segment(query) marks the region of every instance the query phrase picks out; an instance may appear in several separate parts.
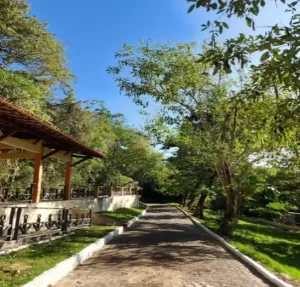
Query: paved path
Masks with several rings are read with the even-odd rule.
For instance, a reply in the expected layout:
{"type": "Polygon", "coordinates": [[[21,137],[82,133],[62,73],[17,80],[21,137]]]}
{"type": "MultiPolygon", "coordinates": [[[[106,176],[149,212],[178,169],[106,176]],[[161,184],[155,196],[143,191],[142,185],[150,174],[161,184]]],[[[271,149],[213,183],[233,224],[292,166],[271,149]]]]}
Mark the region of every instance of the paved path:
{"type": "Polygon", "coordinates": [[[241,263],[235,259],[221,247],[208,235],[192,224],[188,218],[175,208],[163,205],[155,205],[150,207],[145,217],[133,225],[128,231],[114,239],[104,248],[58,283],[56,287],[134,287],[162,287],[166,286],[175,287],[191,286],[196,287],[234,287],[238,286],[253,287],[270,286],[255,275],[241,263]]]}

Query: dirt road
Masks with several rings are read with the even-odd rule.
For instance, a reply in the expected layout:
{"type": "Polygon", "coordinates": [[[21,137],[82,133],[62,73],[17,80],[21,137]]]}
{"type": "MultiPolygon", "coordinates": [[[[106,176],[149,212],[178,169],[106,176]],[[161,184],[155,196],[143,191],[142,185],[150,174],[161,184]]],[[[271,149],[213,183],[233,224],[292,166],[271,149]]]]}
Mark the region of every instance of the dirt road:
{"type": "Polygon", "coordinates": [[[196,287],[234,287],[239,286],[248,287],[255,287],[270,286],[228,253],[221,247],[208,235],[192,224],[192,222],[176,208],[164,205],[154,205],[149,208],[145,217],[136,223],[127,231],[113,240],[104,248],[58,283],[55,287],[133,287],[162,287],[166,286],[175,287],[191,286],[196,287]]]}

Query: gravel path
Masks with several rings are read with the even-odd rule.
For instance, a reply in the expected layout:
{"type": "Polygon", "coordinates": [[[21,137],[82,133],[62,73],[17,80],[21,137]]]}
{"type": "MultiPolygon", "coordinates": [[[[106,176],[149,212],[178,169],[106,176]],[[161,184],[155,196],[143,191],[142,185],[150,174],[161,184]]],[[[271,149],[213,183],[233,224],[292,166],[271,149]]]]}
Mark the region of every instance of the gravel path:
{"type": "Polygon", "coordinates": [[[164,205],[153,205],[148,209],[146,216],[136,223],[127,231],[113,240],[103,249],[81,265],[55,286],[58,287],[126,287],[130,286],[141,287],[161,287],[165,286],[176,287],[190,286],[197,287],[234,287],[238,286],[253,287],[270,286],[228,253],[221,247],[208,235],[192,224],[192,222],[176,208],[164,205]]]}

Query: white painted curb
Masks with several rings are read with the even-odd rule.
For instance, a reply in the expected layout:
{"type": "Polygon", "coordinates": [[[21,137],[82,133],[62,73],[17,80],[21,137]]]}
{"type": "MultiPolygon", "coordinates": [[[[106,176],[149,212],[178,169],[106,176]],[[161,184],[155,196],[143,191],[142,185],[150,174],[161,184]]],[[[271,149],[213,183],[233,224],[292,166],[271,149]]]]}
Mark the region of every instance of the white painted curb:
{"type": "Polygon", "coordinates": [[[218,241],[229,251],[235,255],[244,262],[253,268],[260,274],[265,278],[274,284],[279,287],[293,287],[293,286],[285,282],[266,269],[261,265],[239,251],[234,247],[228,243],[221,237],[206,227],[199,223],[197,219],[193,217],[189,214],[183,210],[181,208],[177,207],[180,211],[184,213],[187,217],[189,217],[194,224],[198,226],[207,233],[211,235],[212,237],[218,241]]]}
{"type": "MultiPolygon", "coordinates": [[[[69,273],[75,269],[78,265],[92,256],[92,254],[100,250],[103,246],[114,238],[118,235],[124,232],[125,227],[118,227],[116,229],[87,247],[78,253],[67,259],[59,263],[54,267],[44,272],[31,281],[22,286],[25,287],[47,287],[55,285],[55,284],[69,273]]],[[[145,215],[147,207],[141,214],[131,220],[127,223],[127,227],[129,227],[135,222],[145,215]]]]}

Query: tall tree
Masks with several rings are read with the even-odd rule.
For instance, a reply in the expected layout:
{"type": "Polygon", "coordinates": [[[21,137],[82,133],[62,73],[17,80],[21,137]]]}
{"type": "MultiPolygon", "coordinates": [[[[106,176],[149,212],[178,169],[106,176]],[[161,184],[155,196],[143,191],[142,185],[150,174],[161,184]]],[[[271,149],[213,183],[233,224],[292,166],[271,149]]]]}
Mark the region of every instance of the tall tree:
{"type": "Polygon", "coordinates": [[[208,168],[214,169],[220,182],[227,194],[227,206],[222,229],[226,233],[230,233],[236,222],[241,202],[241,197],[237,188],[237,176],[241,177],[247,172],[250,161],[249,157],[254,154],[278,148],[281,143],[269,141],[272,134],[275,114],[270,107],[276,105],[271,95],[265,94],[265,100],[258,100],[239,92],[235,88],[229,89],[231,82],[221,74],[216,78],[209,75],[210,67],[194,61],[197,57],[194,53],[194,44],[165,45],[146,43],[141,43],[135,48],[125,45],[121,51],[116,54],[118,66],[110,68],[109,72],[115,74],[116,81],[122,91],[136,102],[144,107],[149,103],[149,96],[162,105],[159,114],[159,121],[171,126],[183,141],[187,141],[198,147],[198,153],[202,155],[208,168]]]}

